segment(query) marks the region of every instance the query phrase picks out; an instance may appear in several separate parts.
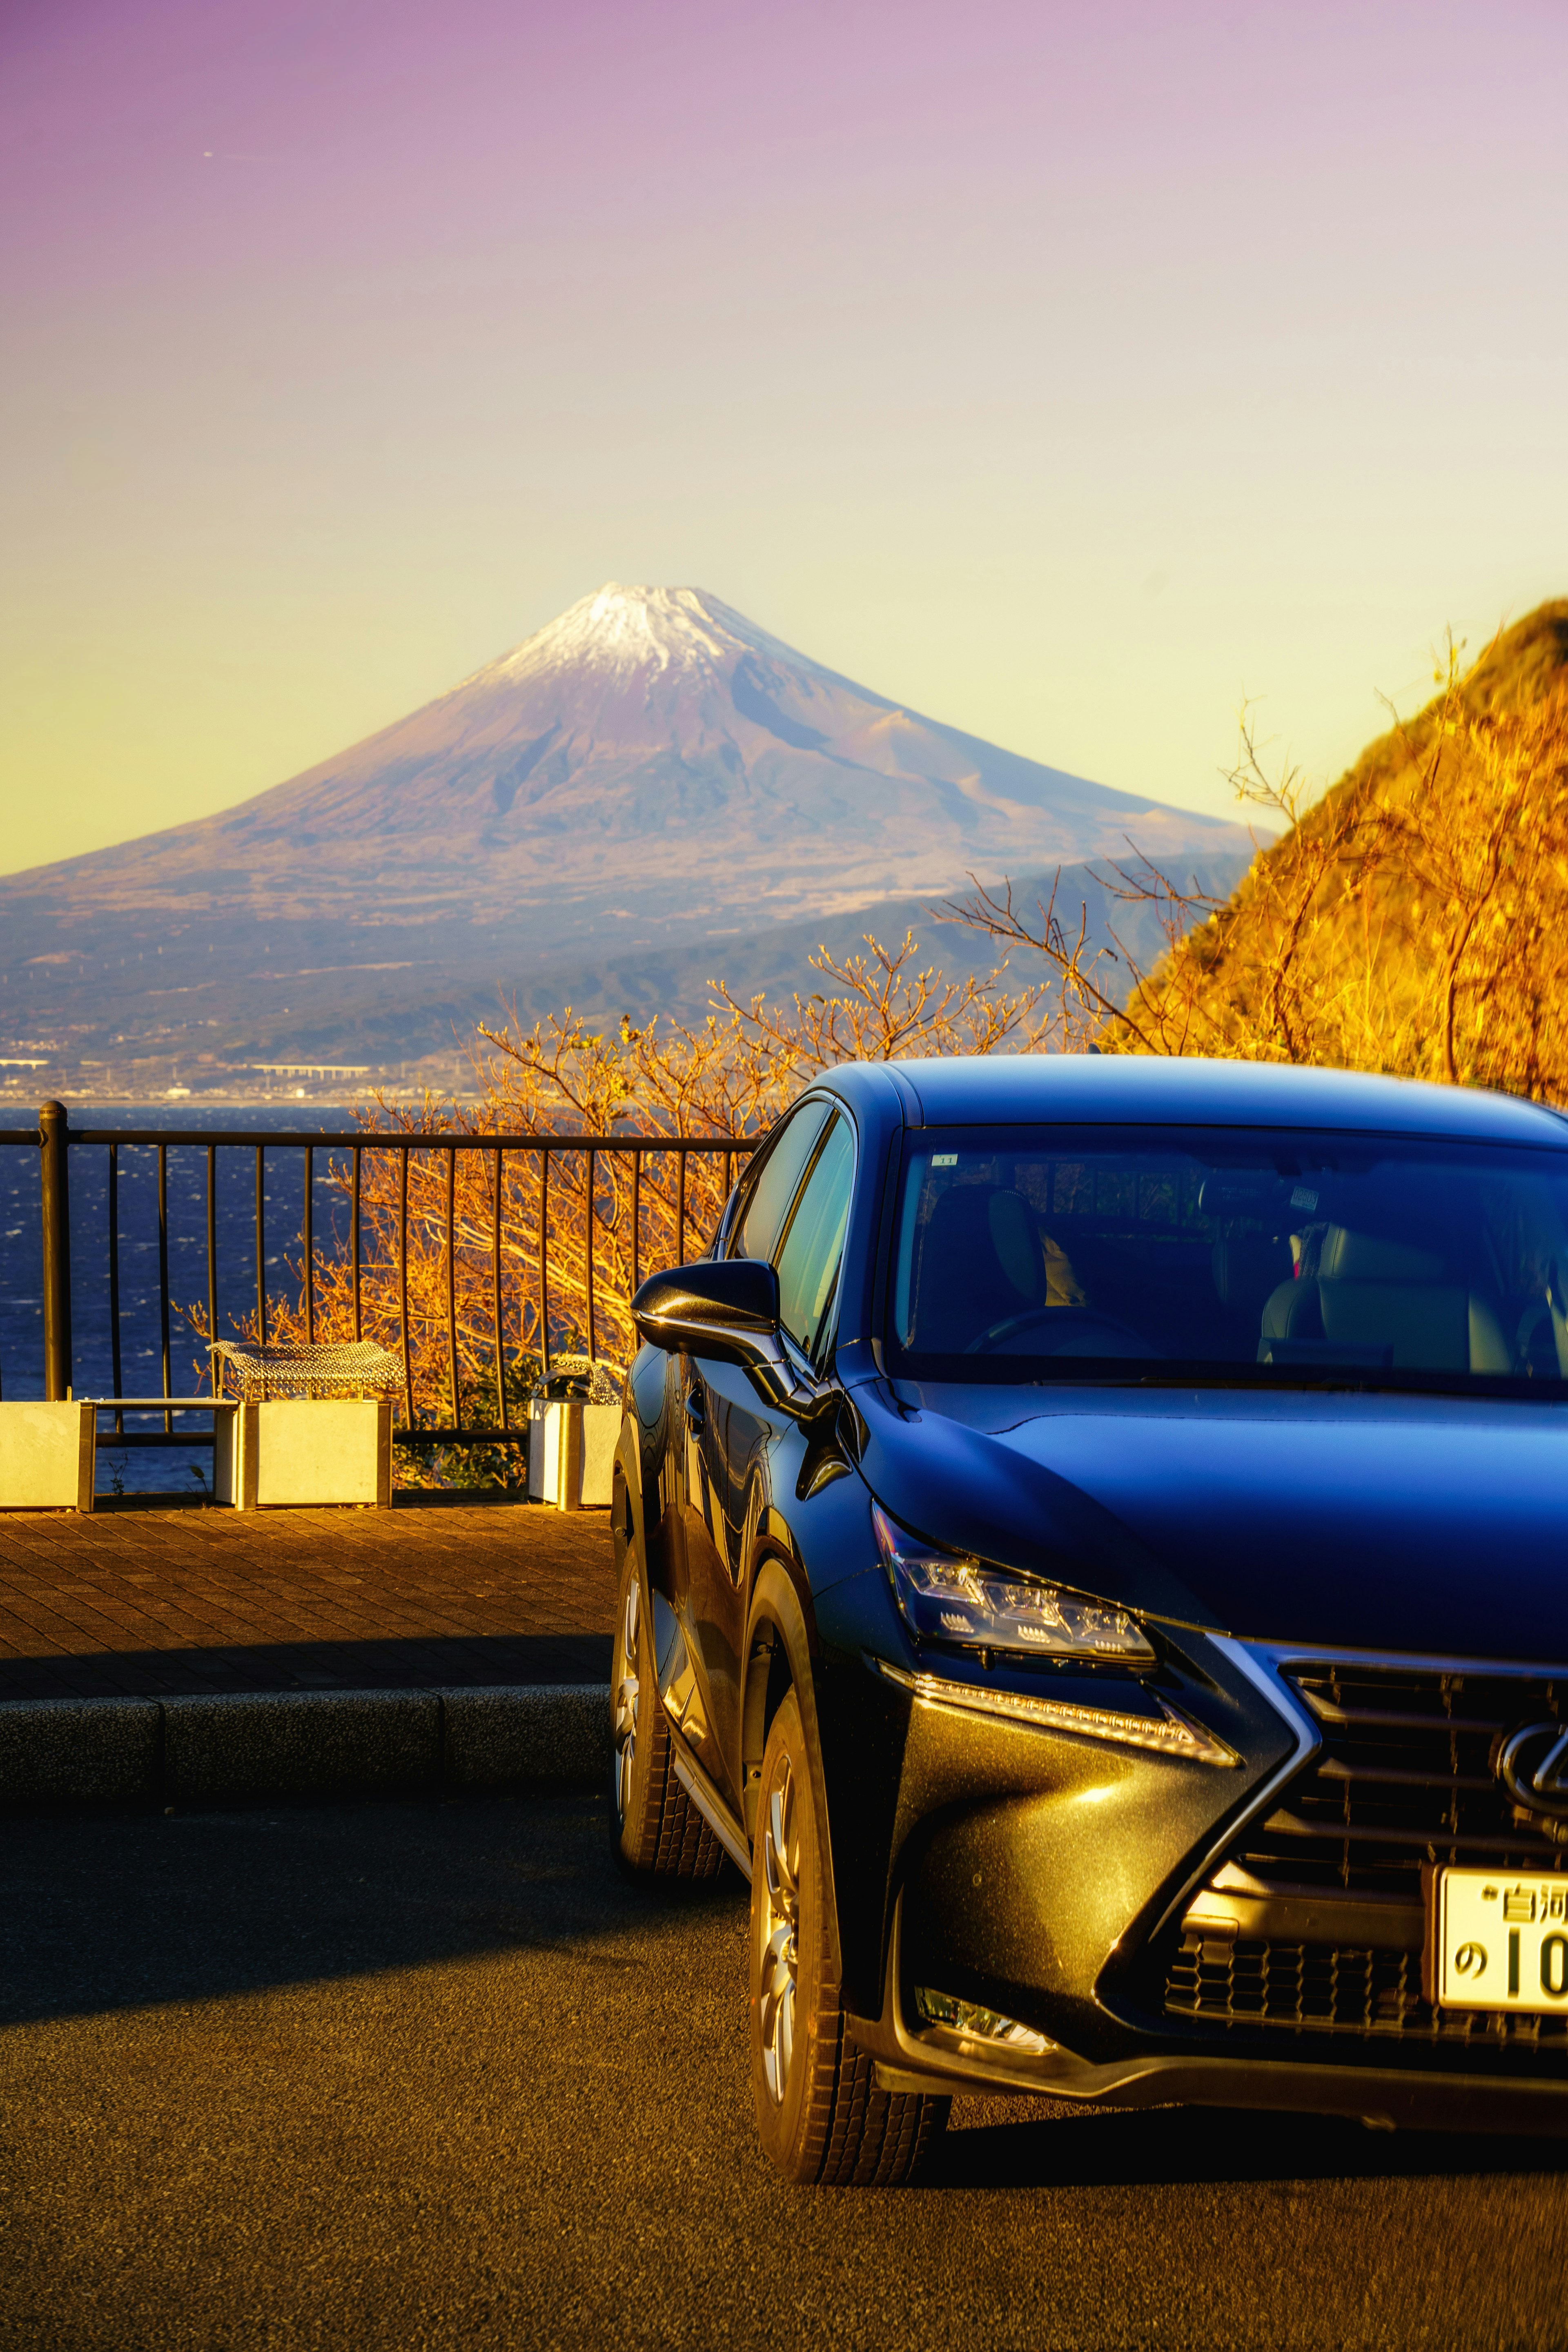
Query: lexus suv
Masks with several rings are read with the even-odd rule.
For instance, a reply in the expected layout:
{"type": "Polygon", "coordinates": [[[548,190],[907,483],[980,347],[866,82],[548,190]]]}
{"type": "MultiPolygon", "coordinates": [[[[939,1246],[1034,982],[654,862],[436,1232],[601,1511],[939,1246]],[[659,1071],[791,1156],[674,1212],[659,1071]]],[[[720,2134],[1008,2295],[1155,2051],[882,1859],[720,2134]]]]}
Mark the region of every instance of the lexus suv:
{"type": "Polygon", "coordinates": [[[1527,1101],[1342,1074],[1185,1060],[1055,1055],[849,1066],[810,1087],[749,1162],[707,1257],[643,1284],[616,1469],[615,1839],[628,1870],[700,1880],[731,1863],[751,1881],[750,2045],[761,2140],[792,2180],[892,2183],[913,2172],[956,2091],[1037,2093],[1123,2105],[1179,2100],[1334,2112],[1380,2124],[1568,2129],[1568,1121],[1527,1101]]]}

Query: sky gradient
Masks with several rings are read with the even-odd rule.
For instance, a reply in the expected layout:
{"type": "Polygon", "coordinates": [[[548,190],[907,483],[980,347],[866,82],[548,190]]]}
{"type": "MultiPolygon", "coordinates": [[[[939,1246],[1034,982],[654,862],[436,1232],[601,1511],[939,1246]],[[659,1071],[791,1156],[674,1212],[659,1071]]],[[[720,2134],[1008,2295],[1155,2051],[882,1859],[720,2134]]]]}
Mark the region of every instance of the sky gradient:
{"type": "Polygon", "coordinates": [[[1560,231],[1568,213],[1568,13],[1559,5],[1163,5],[716,0],[13,0],[0,16],[0,870],[14,870],[207,813],[281,780],[421,704],[607,579],[704,586],[808,654],[930,715],[1095,780],[1225,814],[1237,699],[1261,697],[1266,733],[1327,779],[1383,724],[1377,693],[1417,703],[1446,625],[1478,647],[1500,623],[1568,588],[1568,319],[1560,231]]]}

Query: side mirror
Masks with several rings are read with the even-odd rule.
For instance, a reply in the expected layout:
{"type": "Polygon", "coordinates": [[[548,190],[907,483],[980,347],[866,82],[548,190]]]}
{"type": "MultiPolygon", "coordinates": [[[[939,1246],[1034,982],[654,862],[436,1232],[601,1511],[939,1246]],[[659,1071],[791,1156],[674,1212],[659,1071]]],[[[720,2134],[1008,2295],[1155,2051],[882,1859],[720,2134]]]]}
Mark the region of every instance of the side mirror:
{"type": "Polygon", "coordinates": [[[778,1279],[773,1265],[752,1259],[704,1260],[649,1277],[641,1285],[632,1302],[632,1316],[641,1339],[667,1351],[687,1350],[750,1368],[776,1362],[780,1355],[778,1279]]]}

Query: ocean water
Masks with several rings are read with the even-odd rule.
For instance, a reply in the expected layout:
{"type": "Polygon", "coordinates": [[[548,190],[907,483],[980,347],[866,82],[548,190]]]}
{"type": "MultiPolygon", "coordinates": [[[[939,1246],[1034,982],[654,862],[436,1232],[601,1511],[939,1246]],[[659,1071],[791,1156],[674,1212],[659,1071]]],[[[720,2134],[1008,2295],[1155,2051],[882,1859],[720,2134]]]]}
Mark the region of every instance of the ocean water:
{"type": "MultiPolygon", "coordinates": [[[[206,1295],[206,1134],[216,1130],[248,1134],[345,1132],[354,1126],[351,1110],[318,1105],[172,1109],[158,1106],[95,1106],[72,1117],[74,1136],[103,1129],[158,1128],[191,1139],[170,1147],[166,1169],[171,1300],[205,1306],[206,1295]]],[[[0,1394],[12,1401],[43,1395],[42,1253],[39,1157],[37,1148],[0,1144],[0,1394]]],[[[120,1314],[122,1393],[162,1394],[156,1149],[122,1145],[119,1153],[120,1314]]],[[[74,1393],[105,1396],[112,1390],[108,1242],[108,1150],[74,1143],[69,1153],[74,1393]]],[[[254,1153],[244,1148],[218,1150],[216,1198],[218,1333],[233,1335],[257,1297],[254,1153]]],[[[300,1256],[304,1196],[304,1150],[278,1145],[265,1155],[263,1272],[269,1298],[299,1296],[286,1259],[300,1256]]],[[[194,1488],[193,1465],[208,1473],[211,1458],[195,1449],[124,1449],[117,1455],[100,1440],[99,1486],[135,1492],[194,1488]]],[[[316,1153],[312,1219],[318,1260],[347,1241],[347,1209],[328,1181],[330,1155],[316,1153]]],[[[176,1311],[171,1317],[171,1393],[192,1396],[206,1387],[207,1352],[176,1311]]],[[[131,1426],[155,1429],[150,1418],[131,1426]]]]}

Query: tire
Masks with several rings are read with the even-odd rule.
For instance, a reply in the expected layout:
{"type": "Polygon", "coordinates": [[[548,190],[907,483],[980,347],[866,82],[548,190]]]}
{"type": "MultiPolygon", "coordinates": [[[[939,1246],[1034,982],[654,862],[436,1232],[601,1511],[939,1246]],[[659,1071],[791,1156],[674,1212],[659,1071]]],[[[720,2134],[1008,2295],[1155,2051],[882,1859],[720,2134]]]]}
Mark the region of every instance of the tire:
{"type": "Polygon", "coordinates": [[[635,1543],[626,1544],[619,1584],[612,1668],[612,1834],[618,1861],[632,1874],[696,1880],[713,1878],[725,1861],[722,1848],[675,1777],[668,1727],[658,1695],[647,1589],[635,1543]]]}
{"type": "Polygon", "coordinates": [[[764,2150],[786,2179],[825,2185],[893,2185],[910,2179],[946,2123],[950,2102],[945,2096],[885,2093],[876,2086],[871,2059],[848,2038],[841,2000],[823,1861],[825,1839],[817,1814],[798,1699],[792,1690],[777,1710],[765,1744],[754,1851],[750,1937],[750,2042],[758,2128],[764,2150]]]}

